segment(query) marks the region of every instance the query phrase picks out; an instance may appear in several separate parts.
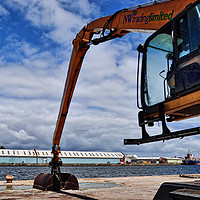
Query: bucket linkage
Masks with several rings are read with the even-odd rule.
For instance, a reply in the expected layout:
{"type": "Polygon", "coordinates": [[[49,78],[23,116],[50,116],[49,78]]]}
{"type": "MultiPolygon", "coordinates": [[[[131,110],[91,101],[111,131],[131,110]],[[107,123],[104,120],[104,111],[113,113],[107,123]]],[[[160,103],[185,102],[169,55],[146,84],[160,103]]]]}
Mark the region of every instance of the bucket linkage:
{"type": "Polygon", "coordinates": [[[35,178],[33,188],[37,188],[37,189],[54,191],[62,189],[67,189],[78,190],[79,188],[79,184],[77,179],[73,174],[67,173],[61,173],[60,170],[60,166],[62,166],[62,162],[60,158],[59,157],[60,149],[58,146],[56,149],[53,145],[52,149],[53,157],[49,164],[51,167],[51,174],[47,173],[41,173],[35,178]]]}

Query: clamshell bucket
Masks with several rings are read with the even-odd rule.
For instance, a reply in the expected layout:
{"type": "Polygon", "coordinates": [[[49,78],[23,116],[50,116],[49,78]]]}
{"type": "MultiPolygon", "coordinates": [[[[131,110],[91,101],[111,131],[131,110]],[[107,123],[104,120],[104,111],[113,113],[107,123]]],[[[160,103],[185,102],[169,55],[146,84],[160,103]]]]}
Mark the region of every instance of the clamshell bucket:
{"type": "Polygon", "coordinates": [[[67,173],[60,173],[59,175],[61,179],[61,182],[60,180],[63,189],[66,189],[79,190],[79,184],[77,179],[73,174],[67,173]]]}
{"type": "Polygon", "coordinates": [[[60,182],[56,176],[52,174],[46,173],[41,173],[35,178],[33,188],[36,188],[42,190],[46,190],[55,191],[60,189],[60,182]]]}
{"type": "Polygon", "coordinates": [[[59,176],[59,179],[56,175],[47,173],[41,173],[35,178],[33,188],[36,188],[41,190],[45,190],[54,191],[62,189],[67,189],[78,190],[79,188],[78,180],[77,179],[73,174],[65,173],[61,173],[57,176],[59,176]]]}

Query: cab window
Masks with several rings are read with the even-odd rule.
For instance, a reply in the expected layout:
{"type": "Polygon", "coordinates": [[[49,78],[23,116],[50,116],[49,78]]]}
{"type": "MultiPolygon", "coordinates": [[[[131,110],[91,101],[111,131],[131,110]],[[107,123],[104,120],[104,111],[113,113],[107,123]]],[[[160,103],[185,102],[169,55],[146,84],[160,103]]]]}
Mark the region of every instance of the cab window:
{"type": "Polygon", "coordinates": [[[190,10],[182,17],[177,21],[177,34],[176,43],[178,51],[178,60],[176,73],[175,80],[175,86],[176,94],[183,92],[190,89],[195,89],[199,86],[200,82],[200,54],[198,49],[200,48],[200,4],[199,4],[190,10]]]}
{"type": "Polygon", "coordinates": [[[177,28],[177,43],[179,55],[179,59],[180,58],[199,48],[200,46],[200,36],[199,38],[200,32],[200,5],[198,5],[192,9],[184,16],[179,20],[178,19],[177,28]]]}
{"type": "Polygon", "coordinates": [[[151,106],[164,101],[166,96],[165,92],[166,90],[166,86],[165,82],[167,73],[172,65],[173,51],[172,32],[170,27],[169,26],[166,28],[161,32],[153,37],[147,44],[146,59],[146,63],[144,71],[144,89],[143,87],[144,93],[144,99],[145,103],[147,106],[151,106]]]}

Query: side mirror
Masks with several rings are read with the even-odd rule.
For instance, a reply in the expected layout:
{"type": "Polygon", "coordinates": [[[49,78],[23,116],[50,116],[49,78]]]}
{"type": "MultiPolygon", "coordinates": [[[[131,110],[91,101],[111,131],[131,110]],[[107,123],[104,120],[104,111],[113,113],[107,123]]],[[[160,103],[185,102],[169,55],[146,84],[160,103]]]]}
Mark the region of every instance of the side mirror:
{"type": "Polygon", "coordinates": [[[141,53],[144,53],[144,46],[145,45],[141,44],[137,47],[137,51],[141,53]]]}

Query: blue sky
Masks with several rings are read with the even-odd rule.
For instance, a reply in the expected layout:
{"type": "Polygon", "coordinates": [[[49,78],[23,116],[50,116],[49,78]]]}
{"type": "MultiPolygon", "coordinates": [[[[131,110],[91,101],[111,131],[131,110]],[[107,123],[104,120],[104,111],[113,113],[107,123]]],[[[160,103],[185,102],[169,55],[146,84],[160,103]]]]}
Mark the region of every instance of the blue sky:
{"type": "MultiPolygon", "coordinates": [[[[74,0],[72,5],[72,0],[36,0],[32,1],[16,0],[2,0],[0,4],[0,76],[0,128],[1,144],[7,148],[20,149],[51,149],[53,135],[58,113],[72,47],[72,41],[81,28],[89,22],[97,18],[111,14],[122,8],[133,6],[150,1],[118,0],[74,0]]],[[[136,154],[140,156],[185,156],[189,147],[196,156],[200,152],[199,145],[199,136],[196,136],[168,141],[164,143],[160,142],[136,146],[123,146],[123,138],[141,138],[141,132],[137,122],[136,87],[137,45],[144,42],[148,35],[143,33],[132,33],[120,39],[91,47],[86,56],[83,64],[61,140],[61,149],[66,150],[99,151],[119,151],[136,154]]],[[[171,125],[172,130],[198,126],[199,118],[193,119],[171,125]]],[[[159,124],[154,130],[155,134],[159,133],[159,124]]]]}

